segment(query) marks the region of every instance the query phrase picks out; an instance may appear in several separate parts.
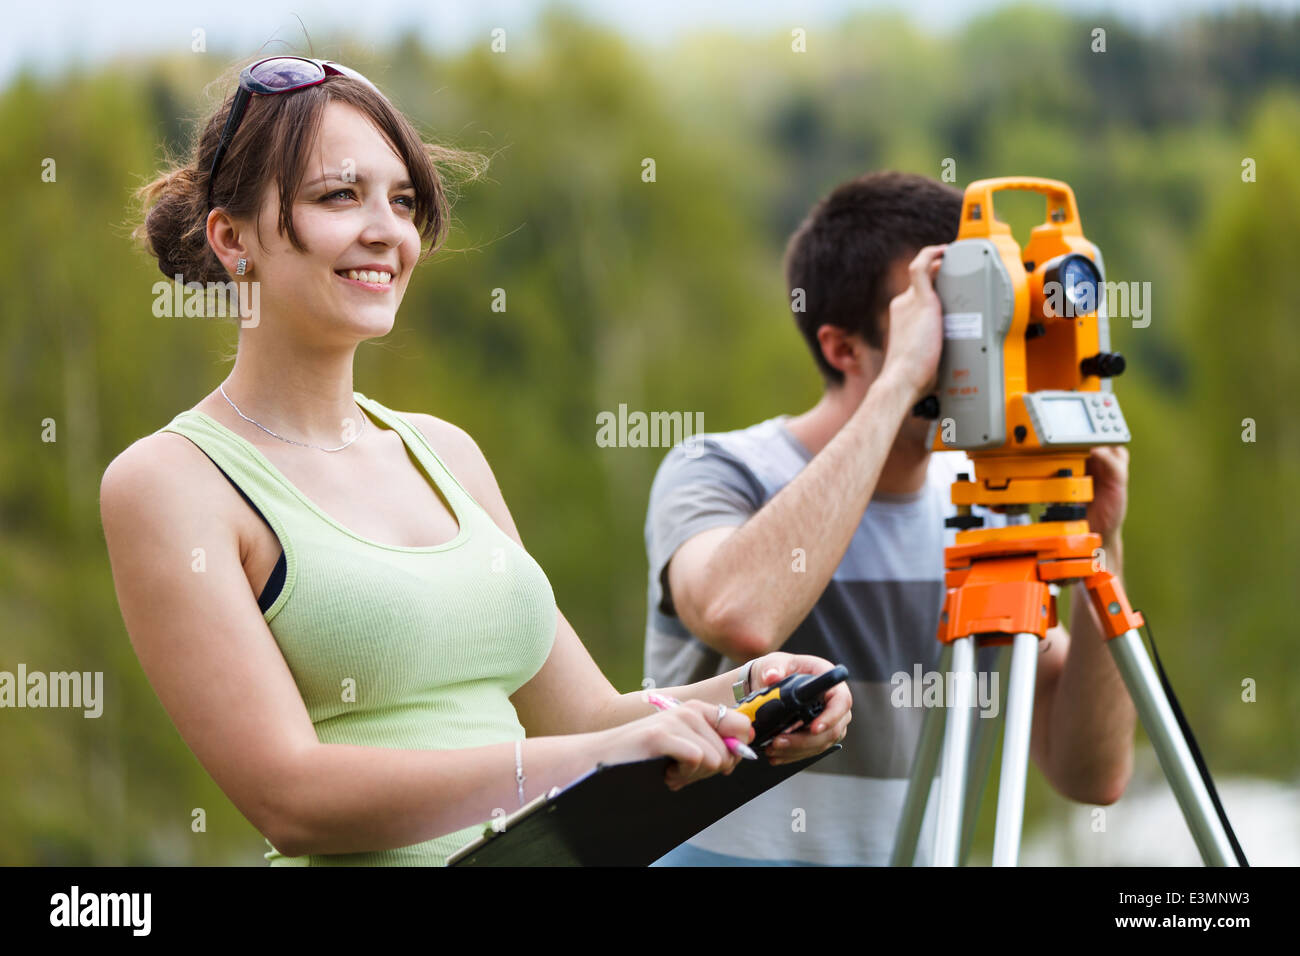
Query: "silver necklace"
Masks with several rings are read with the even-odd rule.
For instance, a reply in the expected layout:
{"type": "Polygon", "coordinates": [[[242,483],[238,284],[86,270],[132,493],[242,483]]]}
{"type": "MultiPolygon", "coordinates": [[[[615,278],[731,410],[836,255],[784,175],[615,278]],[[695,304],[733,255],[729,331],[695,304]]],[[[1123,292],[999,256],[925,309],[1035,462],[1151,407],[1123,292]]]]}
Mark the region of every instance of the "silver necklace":
{"type": "Polygon", "coordinates": [[[361,427],[354,438],[336,448],[326,448],[292,440],[279,435],[242,413],[226,394],[222,383],[218,387],[222,395],[240,417],[280,440],[297,445],[316,449],[328,452],[336,452],[344,449],[357,440],[364,431],[367,415],[361,414],[361,427]]]}

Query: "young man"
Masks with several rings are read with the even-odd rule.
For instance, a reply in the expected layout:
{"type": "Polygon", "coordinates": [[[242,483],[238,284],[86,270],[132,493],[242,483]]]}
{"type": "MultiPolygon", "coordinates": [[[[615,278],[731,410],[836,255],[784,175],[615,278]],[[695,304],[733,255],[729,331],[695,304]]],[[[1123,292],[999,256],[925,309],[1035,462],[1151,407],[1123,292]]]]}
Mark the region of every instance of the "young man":
{"type": "MultiPolygon", "coordinates": [[[[957,190],[920,176],[885,171],[846,182],[818,204],[790,240],[784,263],[797,323],[826,382],[821,401],[800,416],[779,416],[742,430],[702,436],[690,455],[679,445],[666,456],[653,483],[646,523],[649,581],[646,674],[658,684],[684,684],[712,676],[775,650],[817,655],[849,667],[855,717],[842,750],[725,817],[659,862],[664,865],[887,864],[893,846],[924,710],[894,704],[892,675],[937,670],[941,648],[935,634],[944,593],[942,550],[956,535],[942,524],[955,511],[948,493],[958,471],[974,472],[964,452],[932,452],[933,422],[912,415],[913,405],[936,387],[943,318],[933,283],[946,243],[956,237],[962,197],[957,190]]],[[[1082,803],[1109,804],[1120,798],[1130,777],[1136,714],[1084,592],[1073,594],[1070,630],[1054,626],[1040,644],[1031,757],[1058,792],[1082,803]]],[[[1091,528],[1102,535],[1108,568],[1121,568],[1128,457],[1123,447],[1095,450],[1088,462],[1096,499],[1087,508],[1091,528]]],[[[916,862],[928,864],[938,787],[929,803],[916,862]]],[[[986,673],[994,666],[995,648],[977,654],[977,669],[986,673]]],[[[1006,517],[977,508],[989,527],[1006,524],[1006,517]]]]}

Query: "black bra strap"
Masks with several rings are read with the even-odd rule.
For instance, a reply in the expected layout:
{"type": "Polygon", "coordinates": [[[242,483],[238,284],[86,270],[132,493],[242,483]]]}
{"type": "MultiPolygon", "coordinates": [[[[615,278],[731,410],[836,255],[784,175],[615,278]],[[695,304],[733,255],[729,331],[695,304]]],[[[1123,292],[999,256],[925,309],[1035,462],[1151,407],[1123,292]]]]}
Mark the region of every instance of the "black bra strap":
{"type": "MultiPolygon", "coordinates": [[[[287,571],[287,559],[282,547],[280,555],[258,599],[259,608],[264,613],[274,602],[283,586],[287,571]]],[[[204,451],[207,456],[246,502],[274,533],[274,529],[261,511],[233,479],[204,451]]]]}

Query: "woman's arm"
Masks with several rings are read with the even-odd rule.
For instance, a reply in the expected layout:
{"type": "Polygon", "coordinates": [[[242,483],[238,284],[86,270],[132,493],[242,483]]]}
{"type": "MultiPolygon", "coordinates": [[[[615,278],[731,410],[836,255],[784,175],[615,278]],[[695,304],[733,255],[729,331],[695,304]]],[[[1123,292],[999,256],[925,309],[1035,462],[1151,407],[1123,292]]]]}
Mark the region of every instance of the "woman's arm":
{"type": "MultiPolygon", "coordinates": [[[[510,698],[529,736],[591,732],[618,727],[656,712],[640,690],[621,695],[603,674],[563,614],[557,610],[557,627],[553,649],[542,669],[510,698]]],[[[460,428],[432,416],[408,413],[461,482],[504,532],[523,548],[522,541],[487,460],[471,437],[460,428]]],[[[795,761],[819,753],[842,738],[850,718],[851,697],[846,685],[840,685],[828,693],[826,709],[810,730],[780,736],[767,750],[772,763],[795,761]]],[[[799,672],[818,674],[832,667],[831,663],[816,657],[778,652],[756,659],[750,681],[751,689],[775,683],[789,674],[799,672]]],[[[735,706],[732,686],[740,677],[743,666],[721,675],[690,685],[660,690],[681,700],[735,706]]]]}
{"type": "MultiPolygon", "coordinates": [[[[640,690],[620,695],[603,675],[563,615],[557,611],[558,624],[555,645],[543,669],[511,698],[529,734],[554,734],[599,731],[617,727],[655,712],[640,690]]],[[[841,683],[827,692],[825,708],[809,728],[798,727],[774,739],[765,751],[770,763],[777,765],[801,760],[819,753],[843,739],[851,718],[852,697],[847,684],[841,683]]],[[[749,682],[750,690],[770,685],[793,673],[819,674],[833,667],[832,663],[816,656],[775,652],[755,660],[749,682]]],[[[743,666],[695,684],[655,689],[684,701],[699,702],[715,709],[717,704],[736,706],[732,686],[744,672],[743,666]]]]}

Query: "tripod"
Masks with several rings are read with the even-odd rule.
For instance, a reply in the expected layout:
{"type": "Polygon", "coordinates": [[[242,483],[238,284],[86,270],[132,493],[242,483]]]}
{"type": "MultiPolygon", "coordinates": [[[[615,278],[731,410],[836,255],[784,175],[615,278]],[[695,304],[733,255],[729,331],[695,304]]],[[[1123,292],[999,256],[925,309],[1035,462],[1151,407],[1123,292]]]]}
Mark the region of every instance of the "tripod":
{"type": "MultiPolygon", "coordinates": [[[[1110,650],[1206,865],[1244,864],[1206,774],[1201,772],[1139,635],[1144,618],[1132,609],[1116,576],[1094,563],[1101,536],[1089,531],[1086,520],[1046,521],[1040,523],[960,532],[955,545],[945,550],[947,594],[939,625],[939,640],[944,643],[940,667],[946,686],[955,687],[955,699],[926,709],[891,865],[912,865],[936,767],[941,766],[933,865],[963,865],[969,852],[980,801],[990,771],[998,726],[1005,724],[992,865],[1016,866],[1020,846],[1039,642],[1056,620],[1055,598],[1048,584],[1081,580],[1103,626],[1110,650]],[[999,646],[998,670],[1010,676],[1002,684],[1002,698],[996,717],[977,719],[972,743],[975,642],[999,646]]],[[[960,507],[959,515],[969,515],[970,507],[960,507]]]]}

